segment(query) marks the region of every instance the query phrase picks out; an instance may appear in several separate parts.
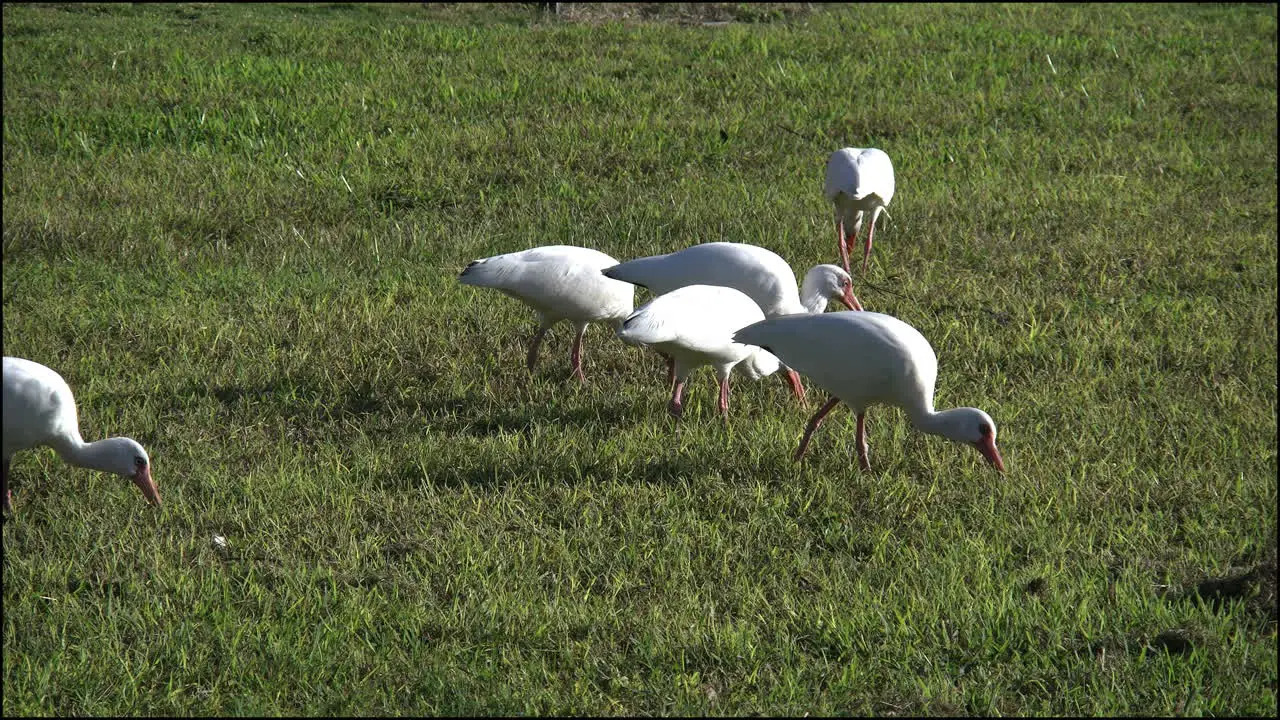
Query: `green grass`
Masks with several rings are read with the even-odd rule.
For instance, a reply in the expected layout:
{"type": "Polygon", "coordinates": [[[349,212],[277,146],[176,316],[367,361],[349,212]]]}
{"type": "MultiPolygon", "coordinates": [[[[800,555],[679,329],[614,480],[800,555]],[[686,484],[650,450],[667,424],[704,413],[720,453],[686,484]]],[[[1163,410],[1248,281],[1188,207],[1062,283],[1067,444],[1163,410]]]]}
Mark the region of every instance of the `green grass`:
{"type": "Polygon", "coordinates": [[[4,5],[3,339],[5,352],[54,366],[76,390],[85,437],[127,434],[147,445],[166,506],[154,512],[126,480],[65,466],[49,450],[18,454],[12,467],[17,515],[4,523],[4,714],[1274,714],[1276,710],[1277,180],[1276,6],[727,6],[702,26],[693,7],[570,8],[560,21],[525,6],[4,5]],[[679,428],[666,415],[660,362],[593,327],[586,338],[587,386],[568,383],[568,327],[554,329],[532,378],[522,368],[533,313],[505,296],[458,285],[456,273],[473,258],[546,244],[582,244],[625,259],[719,239],[757,243],[783,254],[798,271],[836,258],[830,212],[820,193],[825,154],[845,145],[882,147],[894,158],[899,186],[858,297],[918,327],[939,353],[938,406],[981,406],[996,419],[1008,474],[997,476],[975,452],[911,430],[899,410],[874,409],[869,424],[873,473],[858,472],[849,412],[833,414],[800,466],[790,460],[808,416],[780,382],[735,380],[729,427],[719,422],[710,372],[696,375],[679,428]],[[1223,605],[1188,599],[1198,582],[1262,565],[1254,590],[1223,605]]]}

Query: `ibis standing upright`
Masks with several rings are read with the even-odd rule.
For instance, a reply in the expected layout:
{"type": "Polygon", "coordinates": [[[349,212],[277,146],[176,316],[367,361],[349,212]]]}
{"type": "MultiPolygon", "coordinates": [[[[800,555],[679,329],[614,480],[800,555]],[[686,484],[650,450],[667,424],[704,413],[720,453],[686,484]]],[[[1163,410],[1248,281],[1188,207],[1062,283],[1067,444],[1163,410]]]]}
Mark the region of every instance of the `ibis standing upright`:
{"type": "Polygon", "coordinates": [[[617,264],[617,260],[594,249],[572,246],[545,246],[477,260],[469,264],[458,277],[462,284],[496,289],[520,300],[538,312],[541,323],[532,340],[527,357],[527,368],[533,370],[542,340],[551,327],[565,319],[576,325],[576,334],[571,355],[572,374],[585,381],[582,369],[582,340],[589,322],[608,323],[616,330],[632,311],[634,304],[634,286],[605,277],[600,270],[617,264]]]}
{"type": "Polygon", "coordinates": [[[828,413],[841,401],[857,414],[857,446],[861,468],[870,470],[864,415],[870,405],[883,404],[902,408],[917,429],[975,447],[1001,473],[1005,468],[996,444],[996,425],[989,415],[978,408],[962,407],[936,412],[933,405],[937,360],[931,345],[915,328],[892,316],[871,312],[838,312],[815,315],[796,315],[772,318],[742,328],[734,336],[735,342],[756,345],[776,355],[784,363],[800,372],[833,396],[811,419],[794,458],[802,458],[812,435],[828,413]]]}
{"type": "Polygon", "coordinates": [[[11,457],[17,451],[44,446],[51,447],[66,462],[73,465],[116,474],[132,481],[152,504],[158,506],[162,503],[151,474],[149,457],[141,445],[131,438],[117,437],[86,443],[80,434],[76,404],[70,387],[56,371],[30,360],[5,356],[3,360],[3,438],[2,443],[4,511],[12,513],[12,503],[8,482],[11,457]]]}
{"type": "Polygon", "coordinates": [[[827,161],[824,188],[824,195],[833,206],[840,255],[847,273],[850,269],[849,246],[855,244],[864,221],[869,216],[868,228],[864,248],[863,274],[866,274],[876,220],[892,200],[895,189],[894,167],[887,153],[875,148],[843,148],[832,153],[827,161]]]}

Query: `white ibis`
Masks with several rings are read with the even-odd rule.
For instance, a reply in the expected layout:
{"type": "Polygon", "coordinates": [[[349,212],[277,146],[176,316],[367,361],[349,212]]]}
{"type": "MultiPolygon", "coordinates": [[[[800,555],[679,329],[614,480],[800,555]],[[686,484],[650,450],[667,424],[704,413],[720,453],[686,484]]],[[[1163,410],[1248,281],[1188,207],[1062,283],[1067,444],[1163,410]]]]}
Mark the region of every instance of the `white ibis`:
{"type": "MultiPolygon", "coordinates": [[[[742,292],[756,302],[766,317],[794,314],[823,312],[830,300],[841,301],[848,309],[861,310],[861,305],[852,290],[852,281],[848,273],[833,265],[817,265],[807,272],[802,286],[798,288],[790,265],[775,253],[764,248],[744,243],[715,242],[696,245],[674,253],[639,258],[605,269],[605,276],[644,287],[659,296],[680,288],[697,284],[730,287],[742,292]]],[[[804,401],[804,391],[794,371],[788,368],[787,377],[797,397],[804,401]]]]}
{"type": "Polygon", "coordinates": [[[681,287],[698,284],[732,287],[753,298],[767,318],[790,314],[822,312],[830,300],[839,300],[851,309],[862,309],[853,293],[851,277],[834,265],[817,265],[806,274],[803,287],[798,289],[792,269],[785,260],[770,250],[745,243],[713,242],[693,246],[677,252],[640,258],[618,264],[603,271],[607,277],[645,287],[656,295],[662,295],[681,287]]]}
{"type": "Polygon", "coordinates": [[[608,323],[616,330],[634,308],[634,289],[632,285],[607,278],[599,271],[617,264],[616,259],[593,249],[564,245],[540,247],[477,260],[469,264],[459,276],[459,282],[468,285],[493,288],[522,301],[538,313],[541,323],[531,342],[527,358],[527,367],[532,373],[542,339],[551,327],[564,319],[573,323],[577,330],[571,355],[572,373],[585,382],[582,370],[582,341],[588,324],[594,322],[608,323]]]}
{"type": "Polygon", "coordinates": [[[892,163],[887,153],[875,148],[843,148],[832,153],[827,161],[823,195],[833,204],[839,250],[845,270],[849,271],[849,246],[855,244],[865,218],[869,213],[870,219],[864,249],[863,273],[866,273],[876,220],[889,204],[894,194],[895,182],[892,163]],[[854,231],[848,233],[850,225],[854,231]]]}
{"type": "Polygon", "coordinates": [[[768,374],[778,369],[777,359],[755,347],[734,342],[731,337],[738,329],[764,319],[764,315],[755,301],[737,289],[708,285],[690,285],[656,297],[627,318],[618,334],[626,343],[649,346],[673,359],[675,380],[668,410],[678,419],[683,415],[682,394],[686,379],[693,370],[704,365],[712,365],[720,384],[719,410],[727,421],[729,390],[728,377],[735,366],[746,361],[751,375],[768,374]]]}
{"type": "Polygon", "coordinates": [[[858,453],[862,469],[870,470],[864,416],[869,406],[877,404],[894,405],[904,409],[916,429],[973,446],[1002,473],[1005,469],[996,445],[996,425],[989,415],[976,408],[964,407],[935,412],[932,405],[938,361],[931,345],[916,329],[894,317],[874,312],[838,312],[824,314],[777,317],[745,327],[733,335],[737,342],[756,345],[776,355],[784,363],[802,373],[834,396],[811,419],[794,458],[801,459],[813,433],[836,404],[843,401],[856,413],[858,453]]]}
{"type": "Polygon", "coordinates": [[[161,502],[157,488],[151,476],[149,457],[141,445],[131,438],[117,437],[86,443],[79,432],[77,409],[71,389],[58,373],[39,363],[14,357],[3,357],[3,474],[4,510],[12,513],[11,495],[7,483],[12,455],[17,451],[44,446],[51,447],[66,462],[72,465],[116,474],[131,480],[152,504],[159,506],[161,502]]]}

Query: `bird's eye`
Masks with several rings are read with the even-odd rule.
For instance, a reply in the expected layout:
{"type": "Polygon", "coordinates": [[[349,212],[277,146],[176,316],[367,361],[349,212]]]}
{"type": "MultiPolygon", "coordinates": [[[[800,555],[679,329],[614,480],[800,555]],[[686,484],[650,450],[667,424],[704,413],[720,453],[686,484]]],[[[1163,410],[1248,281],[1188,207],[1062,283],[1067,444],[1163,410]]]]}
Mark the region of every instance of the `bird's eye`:
{"type": "Polygon", "coordinates": [[[146,467],[146,460],[141,456],[135,456],[134,462],[136,466],[141,467],[146,467]]]}

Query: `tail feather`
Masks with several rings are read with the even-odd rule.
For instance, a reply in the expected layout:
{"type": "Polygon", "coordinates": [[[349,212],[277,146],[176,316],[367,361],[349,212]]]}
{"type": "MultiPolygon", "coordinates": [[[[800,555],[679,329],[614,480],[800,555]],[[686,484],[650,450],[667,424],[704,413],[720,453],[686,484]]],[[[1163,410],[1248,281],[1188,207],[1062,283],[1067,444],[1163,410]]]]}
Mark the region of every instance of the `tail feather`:
{"type": "Polygon", "coordinates": [[[622,340],[631,344],[650,344],[662,342],[670,342],[676,338],[676,334],[673,328],[654,313],[649,312],[650,307],[646,306],[628,316],[617,333],[622,340]]]}
{"type": "Polygon", "coordinates": [[[646,262],[653,258],[640,258],[627,262],[618,264],[602,270],[603,274],[609,278],[641,287],[648,288],[646,276],[646,271],[650,263],[646,262]]]}
{"type": "Polygon", "coordinates": [[[459,280],[462,284],[475,286],[496,287],[508,273],[504,271],[503,264],[499,262],[494,262],[492,257],[473,261],[460,273],[459,280]]]}
{"type": "Polygon", "coordinates": [[[742,344],[754,345],[772,353],[773,352],[769,346],[771,341],[778,318],[770,318],[742,327],[733,334],[733,341],[742,344]]]}

